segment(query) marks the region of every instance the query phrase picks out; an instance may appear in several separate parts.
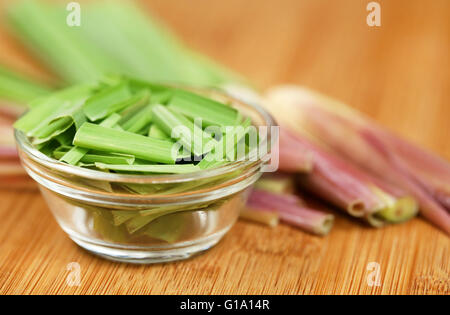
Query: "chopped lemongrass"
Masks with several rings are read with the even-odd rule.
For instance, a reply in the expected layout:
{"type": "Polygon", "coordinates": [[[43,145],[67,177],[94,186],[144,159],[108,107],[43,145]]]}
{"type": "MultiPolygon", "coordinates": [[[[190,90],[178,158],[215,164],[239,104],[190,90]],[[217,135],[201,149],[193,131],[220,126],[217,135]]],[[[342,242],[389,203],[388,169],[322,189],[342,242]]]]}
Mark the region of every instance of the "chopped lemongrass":
{"type": "Polygon", "coordinates": [[[201,169],[205,169],[220,166],[236,159],[239,150],[238,147],[242,140],[248,132],[248,126],[250,125],[250,121],[248,118],[242,125],[236,126],[231,126],[227,128],[225,133],[221,139],[217,143],[212,150],[198,165],[201,169]]]}
{"type": "Polygon", "coordinates": [[[171,142],[152,138],[130,132],[117,130],[100,126],[90,123],[86,123],[76,132],[73,144],[85,148],[133,155],[141,159],[156,162],[171,164],[175,163],[177,156],[173,156],[172,151],[173,143],[171,142]]]}
{"type": "MultiPolygon", "coordinates": [[[[82,157],[78,159],[78,156],[76,156],[77,160],[75,163],[68,159],[72,156],[67,154],[75,148],[78,149],[76,152],[80,152],[79,150],[86,150],[83,148],[77,147],[73,147],[71,150],[65,153],[62,151],[54,151],[53,155],[56,159],[60,159],[62,162],[62,157],[67,155],[70,156],[63,161],[73,165],[78,165],[79,161],[84,166],[90,165],[95,167],[95,163],[115,164],[118,165],[120,164],[129,165],[133,164],[135,160],[134,156],[130,155],[115,153],[101,153],[93,154],[85,152],[82,157]]],[[[72,155],[76,155],[73,152],[72,155]]]]}
{"type": "Polygon", "coordinates": [[[238,121],[239,116],[237,110],[227,105],[184,90],[176,90],[169,103],[169,108],[172,108],[193,119],[197,118],[201,118],[204,125],[208,126],[212,125],[227,126],[234,126],[238,121]]]}
{"type": "MultiPolygon", "coordinates": [[[[250,119],[243,116],[230,106],[211,100],[213,107],[225,107],[222,116],[226,117],[227,113],[236,113],[233,122],[240,121],[238,125],[225,126],[221,124],[206,126],[196,118],[202,118],[202,112],[192,120],[175,107],[152,103],[151,96],[156,95],[158,100],[170,97],[175,91],[179,95],[184,95],[182,90],[167,86],[150,83],[133,79],[111,76],[94,84],[77,86],[34,101],[33,108],[16,123],[16,128],[26,134],[33,145],[42,152],[51,157],[75,166],[126,174],[182,174],[196,172],[204,168],[216,167],[250,154],[250,119]],[[206,163],[206,157],[211,158],[212,152],[219,155],[206,163]],[[195,158],[193,164],[184,164],[192,159],[195,158]],[[240,153],[238,145],[245,149],[240,153]]],[[[117,186],[132,192],[153,193],[154,189],[125,184],[117,186]]],[[[179,185],[175,187],[166,186],[161,191],[177,192],[187,189],[187,185],[181,189],[179,185]]],[[[186,92],[186,98],[194,102],[197,98],[192,92],[186,92]]],[[[206,106],[209,98],[199,96],[198,100],[206,106]]],[[[204,185],[196,181],[194,187],[204,185]]]]}
{"type": "Polygon", "coordinates": [[[83,108],[85,114],[92,122],[103,118],[113,113],[118,112],[130,106],[137,104],[144,104],[148,102],[150,93],[145,90],[138,94],[131,96],[128,86],[123,83],[107,89],[99,94],[93,96],[87,100],[83,108]]]}
{"type": "Polygon", "coordinates": [[[151,137],[164,140],[170,140],[171,138],[155,124],[152,124],[150,127],[149,131],[148,136],[151,137]]]}
{"type": "Polygon", "coordinates": [[[196,156],[200,156],[204,154],[205,145],[207,141],[212,140],[209,135],[204,132],[201,128],[181,114],[175,112],[170,110],[166,107],[161,105],[155,105],[153,108],[153,122],[167,134],[172,136],[170,137],[174,139],[178,139],[185,149],[189,150],[196,156]]]}
{"type": "MultiPolygon", "coordinates": [[[[75,146],[72,148],[65,154],[60,158],[60,160],[72,165],[74,165],[78,163],[89,150],[90,149],[75,146]]],[[[115,126],[118,121],[120,120],[121,116],[115,113],[108,117],[100,123],[100,126],[107,127],[111,127],[115,126]]],[[[88,162],[83,161],[83,162],[88,163],[88,162]]]]}
{"type": "Polygon", "coordinates": [[[140,131],[151,123],[152,119],[152,109],[154,105],[148,105],[143,108],[135,113],[135,114],[122,124],[121,125],[122,128],[127,131],[136,133],[140,131]]]}
{"type": "Polygon", "coordinates": [[[199,170],[198,166],[191,164],[166,165],[115,165],[100,163],[95,163],[95,166],[101,169],[105,169],[117,171],[120,171],[146,173],[180,174],[195,172],[199,170]]]}
{"type": "Polygon", "coordinates": [[[150,223],[148,227],[146,227],[144,231],[145,235],[171,243],[175,242],[180,236],[184,230],[187,226],[187,220],[188,212],[183,212],[181,213],[177,213],[169,214],[159,217],[155,220],[150,223]]]}
{"type": "Polygon", "coordinates": [[[14,125],[14,127],[26,133],[30,137],[34,138],[33,143],[38,144],[48,141],[67,130],[73,123],[78,129],[85,120],[81,108],[84,101],[88,98],[91,93],[92,86],[77,86],[63,91],[36,101],[29,112],[18,120],[14,125]]]}

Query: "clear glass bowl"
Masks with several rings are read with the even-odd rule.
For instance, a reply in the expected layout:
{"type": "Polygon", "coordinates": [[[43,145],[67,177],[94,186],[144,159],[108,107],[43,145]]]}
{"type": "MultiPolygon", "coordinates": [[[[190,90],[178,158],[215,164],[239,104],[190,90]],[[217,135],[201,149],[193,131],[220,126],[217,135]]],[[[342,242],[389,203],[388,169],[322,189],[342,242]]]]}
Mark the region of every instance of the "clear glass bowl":
{"type": "MultiPolygon", "coordinates": [[[[23,133],[16,130],[15,134],[20,158],[26,171],[39,185],[41,191],[58,223],[75,243],[93,253],[112,260],[136,263],[154,263],[184,259],[208,249],[216,244],[234,224],[247,198],[248,189],[260,176],[262,167],[270,152],[252,161],[237,161],[218,168],[180,175],[129,175],[109,173],[72,166],[50,158],[34,148],[23,133]]],[[[260,142],[271,143],[270,127],[275,124],[273,118],[263,109],[255,105],[245,104],[213,90],[195,90],[215,99],[229,103],[244,115],[251,118],[254,126],[269,126],[267,137],[260,142]]]]}

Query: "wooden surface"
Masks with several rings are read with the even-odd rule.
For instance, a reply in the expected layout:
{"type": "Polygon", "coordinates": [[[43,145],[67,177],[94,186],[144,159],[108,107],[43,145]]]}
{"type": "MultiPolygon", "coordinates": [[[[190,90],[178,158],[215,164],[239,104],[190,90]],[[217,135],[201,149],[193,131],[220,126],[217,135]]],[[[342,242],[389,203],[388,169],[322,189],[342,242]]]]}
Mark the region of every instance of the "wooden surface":
{"type": "MultiPolygon", "coordinates": [[[[72,243],[57,225],[39,193],[0,191],[0,293],[114,294],[119,293],[169,294],[283,294],[450,294],[450,243],[448,237],[421,219],[379,230],[368,228],[340,214],[330,235],[324,238],[315,237],[284,225],[272,229],[245,222],[238,222],[217,246],[205,254],[187,261],[160,265],[138,266],[113,263],[92,256],[72,243]],[[69,274],[67,264],[77,261],[81,268],[81,282],[79,287],[68,287],[66,279],[69,274]],[[371,262],[380,263],[381,286],[369,286],[367,265],[371,262]]],[[[450,159],[450,42],[450,1],[446,0],[381,0],[382,27],[374,28],[367,27],[365,6],[370,1],[350,0],[198,0],[194,1],[160,0],[145,2],[190,45],[244,74],[262,87],[289,82],[309,86],[353,105],[396,132],[450,159]]],[[[11,43],[2,32],[0,42],[1,60],[40,76],[43,69],[23,55],[21,47],[11,43]]]]}

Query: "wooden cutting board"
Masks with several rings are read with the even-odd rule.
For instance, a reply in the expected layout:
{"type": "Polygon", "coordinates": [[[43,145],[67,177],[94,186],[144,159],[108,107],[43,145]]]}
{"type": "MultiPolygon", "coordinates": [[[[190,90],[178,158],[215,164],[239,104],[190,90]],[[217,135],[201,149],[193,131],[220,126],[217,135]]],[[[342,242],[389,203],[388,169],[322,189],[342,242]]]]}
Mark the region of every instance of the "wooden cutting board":
{"type": "MultiPolygon", "coordinates": [[[[281,225],[273,229],[242,221],[238,222],[217,246],[205,254],[183,262],[143,266],[130,265],[108,262],[89,254],[75,245],[59,228],[38,192],[0,190],[0,294],[105,294],[128,293],[157,294],[450,294],[450,242],[447,236],[420,218],[407,223],[378,230],[367,227],[338,213],[334,230],[325,238],[312,236],[292,227],[281,225]],[[81,277],[80,286],[68,286],[69,268],[73,262],[79,263],[81,277]],[[378,270],[379,286],[373,280],[378,270]]],[[[381,26],[372,28],[366,24],[367,0],[199,0],[195,1],[155,0],[145,4],[164,20],[191,46],[213,57],[250,78],[262,87],[288,82],[308,86],[353,105],[401,135],[450,159],[450,42],[450,0],[412,0],[381,1],[381,26]]],[[[0,37],[0,61],[46,79],[50,76],[24,53],[23,48],[1,32],[0,37]]]]}

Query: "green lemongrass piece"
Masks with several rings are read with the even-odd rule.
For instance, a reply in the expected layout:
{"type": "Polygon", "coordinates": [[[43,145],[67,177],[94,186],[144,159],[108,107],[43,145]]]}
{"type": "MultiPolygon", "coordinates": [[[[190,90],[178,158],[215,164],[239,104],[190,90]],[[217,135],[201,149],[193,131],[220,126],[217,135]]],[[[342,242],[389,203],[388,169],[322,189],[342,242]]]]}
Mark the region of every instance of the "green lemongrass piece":
{"type": "Polygon", "coordinates": [[[92,86],[83,85],[68,89],[51,96],[39,99],[31,106],[32,108],[14,124],[15,128],[23,132],[28,136],[34,138],[31,143],[36,144],[43,143],[63,133],[75,123],[77,130],[86,119],[81,109],[83,103],[87,97],[91,94],[92,86]]]}
{"type": "Polygon", "coordinates": [[[113,222],[115,226],[119,226],[132,218],[136,216],[138,216],[140,215],[135,213],[137,212],[131,211],[112,211],[111,213],[113,217],[113,222]]]}
{"type": "MultiPolygon", "coordinates": [[[[131,217],[124,221],[126,226],[129,233],[134,233],[139,230],[146,226],[155,220],[161,217],[179,212],[189,211],[194,210],[201,210],[206,208],[216,202],[211,202],[200,205],[194,205],[182,207],[178,206],[168,206],[145,210],[140,211],[138,215],[131,217]]],[[[117,223],[125,219],[123,216],[117,218],[117,223]]]]}
{"type": "Polygon", "coordinates": [[[182,124],[184,126],[189,128],[192,141],[191,144],[191,152],[195,154],[196,156],[200,156],[209,152],[210,150],[209,148],[217,144],[217,140],[213,139],[211,134],[203,131],[200,125],[197,125],[197,123],[192,121],[182,114],[173,109],[168,109],[182,124]]]}
{"type": "Polygon", "coordinates": [[[152,138],[125,131],[121,131],[104,127],[90,123],[86,123],[76,132],[73,144],[81,147],[103,151],[129,154],[144,160],[169,164],[174,164],[178,156],[173,156],[172,151],[173,142],[152,138]]]}
{"type": "Polygon", "coordinates": [[[92,214],[93,220],[93,227],[95,231],[101,235],[104,239],[116,242],[126,242],[128,239],[127,229],[123,226],[115,226],[113,220],[112,215],[109,211],[99,210],[93,210],[92,214]]]}
{"type": "Polygon", "coordinates": [[[55,137],[55,140],[62,146],[71,146],[74,135],[76,131],[76,128],[69,128],[69,129],[55,137]]]}
{"type": "MultiPolygon", "coordinates": [[[[59,157],[60,161],[63,161],[69,164],[74,165],[81,161],[83,157],[89,150],[90,149],[74,146],[65,154],[60,158],[59,157]]],[[[100,126],[107,127],[112,127],[116,125],[117,123],[121,118],[122,117],[118,114],[114,113],[108,117],[103,121],[100,124],[100,126]]],[[[100,162],[103,160],[96,160],[98,161],[93,161],[96,162],[100,162]]],[[[88,163],[90,162],[83,161],[81,162],[88,163]]],[[[106,163],[105,159],[102,161],[106,163]]]]}
{"type": "MultiPolygon", "coordinates": [[[[129,105],[131,95],[126,81],[116,86],[111,87],[107,88],[92,96],[86,101],[83,107],[84,114],[92,121],[95,121],[104,118],[112,113],[124,108],[129,105]]],[[[131,101],[134,101],[135,96],[131,101]]]]}
{"type": "Polygon", "coordinates": [[[132,165],[135,159],[134,156],[130,155],[114,153],[106,153],[96,154],[84,153],[82,157],[78,159],[79,155],[85,150],[89,151],[90,150],[78,147],[73,147],[71,150],[65,153],[60,151],[53,152],[53,156],[57,159],[62,160],[62,158],[67,155],[66,160],[70,159],[71,155],[67,153],[71,152],[72,155],[75,156],[73,160],[79,159],[75,162],[71,161],[66,163],[73,165],[79,165],[80,162],[84,166],[95,166],[95,163],[114,164],[132,165]],[[73,149],[77,149],[74,154],[72,151],[73,149]]]}
{"type": "Polygon", "coordinates": [[[374,219],[380,219],[384,222],[393,223],[399,223],[404,222],[409,220],[417,215],[419,210],[415,199],[411,197],[405,196],[406,197],[399,198],[394,205],[391,205],[373,214],[374,219]]]}
{"type": "Polygon", "coordinates": [[[172,95],[172,92],[169,88],[168,90],[160,91],[152,94],[150,98],[150,103],[153,104],[167,104],[167,103],[170,99],[172,95]]]}
{"type": "Polygon", "coordinates": [[[60,146],[59,142],[55,140],[53,140],[43,144],[42,145],[38,150],[44,154],[48,156],[52,156],[53,152],[60,146]]]}
{"type": "Polygon", "coordinates": [[[148,225],[142,233],[146,235],[156,239],[163,240],[169,243],[172,243],[178,240],[183,232],[184,232],[190,215],[193,215],[189,212],[185,212],[181,213],[176,213],[162,216],[158,218],[152,222],[148,225]]]}
{"type": "Polygon", "coordinates": [[[157,214],[163,215],[176,212],[191,210],[196,210],[203,209],[207,207],[214,202],[208,202],[210,203],[206,203],[199,205],[198,204],[187,206],[182,206],[178,205],[172,206],[165,206],[151,209],[143,210],[139,211],[140,215],[143,216],[148,216],[152,215],[157,214]]]}
{"type": "Polygon", "coordinates": [[[120,164],[127,165],[132,165],[135,159],[134,156],[130,155],[112,153],[110,154],[87,154],[83,157],[81,161],[84,163],[94,164],[97,163],[113,164],[120,165],[120,164]]]}
{"type": "Polygon", "coordinates": [[[17,103],[23,105],[37,98],[50,93],[51,89],[32,81],[24,76],[18,74],[0,65],[0,98],[17,103]]]}
{"type": "Polygon", "coordinates": [[[171,138],[162,130],[156,125],[154,124],[153,123],[150,127],[149,131],[148,136],[151,137],[164,140],[171,140],[171,138]]]}
{"type": "Polygon", "coordinates": [[[122,186],[125,190],[133,193],[142,194],[153,194],[161,190],[162,185],[152,184],[133,184],[129,183],[127,184],[123,184],[122,186]]]}
{"type": "Polygon", "coordinates": [[[169,103],[169,108],[172,108],[193,119],[200,118],[202,119],[204,125],[208,126],[212,125],[227,126],[234,126],[238,121],[239,116],[237,110],[230,106],[213,100],[184,90],[176,90],[169,103]]]}
{"type": "Polygon", "coordinates": [[[125,225],[129,233],[132,234],[141,229],[151,222],[160,217],[165,215],[165,212],[159,213],[155,213],[145,216],[137,215],[125,222],[125,225]]]}
{"type": "Polygon", "coordinates": [[[382,200],[385,206],[380,210],[370,214],[368,218],[369,222],[370,223],[375,226],[381,226],[387,223],[399,223],[404,222],[408,220],[417,215],[419,210],[418,205],[415,199],[410,196],[406,196],[394,198],[394,197],[380,189],[374,186],[372,189],[375,194],[382,200]]]}
{"type": "Polygon", "coordinates": [[[135,114],[122,124],[121,125],[122,128],[127,131],[135,133],[139,132],[141,130],[150,124],[152,120],[152,109],[154,105],[148,105],[143,108],[135,113],[135,114]]]}
{"type": "Polygon", "coordinates": [[[209,135],[203,132],[201,128],[185,117],[161,105],[155,105],[153,108],[153,121],[159,128],[172,137],[172,134],[175,128],[184,127],[184,130],[179,128],[180,133],[178,133],[179,141],[183,146],[185,148],[189,150],[196,156],[200,156],[207,152],[203,151],[208,140],[204,141],[204,138],[210,138],[209,140],[212,140],[209,135]]]}
{"type": "Polygon", "coordinates": [[[100,169],[105,169],[117,171],[137,172],[152,173],[177,174],[182,174],[194,172],[199,170],[198,166],[191,164],[164,165],[114,165],[102,163],[95,163],[96,167],[100,169]]]}
{"type": "Polygon", "coordinates": [[[249,129],[250,119],[246,119],[242,126],[227,127],[228,131],[218,142],[214,148],[203,160],[198,163],[198,167],[202,169],[217,167],[225,164],[236,159],[237,149],[238,144],[244,139],[249,129]],[[219,147],[223,151],[217,151],[219,147]]]}

